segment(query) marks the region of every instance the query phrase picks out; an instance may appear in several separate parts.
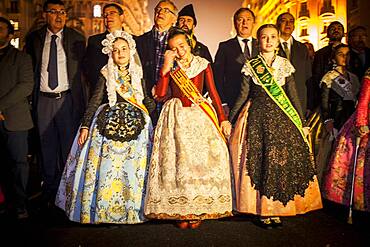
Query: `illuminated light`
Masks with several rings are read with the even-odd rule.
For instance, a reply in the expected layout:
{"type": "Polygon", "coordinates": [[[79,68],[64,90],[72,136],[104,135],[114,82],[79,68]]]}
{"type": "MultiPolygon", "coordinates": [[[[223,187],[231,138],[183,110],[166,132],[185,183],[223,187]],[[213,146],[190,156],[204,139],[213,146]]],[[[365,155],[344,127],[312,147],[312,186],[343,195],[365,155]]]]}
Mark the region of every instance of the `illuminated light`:
{"type": "Polygon", "coordinates": [[[328,38],[327,40],[325,29],[331,22],[335,20],[341,22],[344,26],[346,33],[347,27],[347,0],[342,0],[330,1],[330,6],[334,6],[334,14],[330,11],[325,11],[320,16],[320,11],[326,1],[322,0],[263,0],[243,0],[244,6],[251,5],[251,9],[257,17],[256,20],[256,27],[266,23],[275,23],[278,15],[284,12],[289,12],[296,18],[295,29],[292,35],[301,42],[308,41],[313,44],[315,50],[319,49],[327,45],[328,38]],[[299,18],[299,13],[302,7],[302,4],[305,4],[308,12],[309,12],[309,19],[306,15],[299,18]]]}
{"type": "Polygon", "coordinates": [[[15,48],[19,48],[19,38],[14,38],[16,39],[12,39],[10,42],[12,46],[13,45],[15,48]]]}
{"type": "Polygon", "coordinates": [[[103,16],[101,15],[102,11],[101,10],[101,6],[99,5],[94,5],[93,8],[93,17],[99,17],[103,16]]]}
{"type": "Polygon", "coordinates": [[[13,26],[15,31],[18,31],[19,29],[19,22],[17,21],[10,20],[10,22],[13,26]]]}

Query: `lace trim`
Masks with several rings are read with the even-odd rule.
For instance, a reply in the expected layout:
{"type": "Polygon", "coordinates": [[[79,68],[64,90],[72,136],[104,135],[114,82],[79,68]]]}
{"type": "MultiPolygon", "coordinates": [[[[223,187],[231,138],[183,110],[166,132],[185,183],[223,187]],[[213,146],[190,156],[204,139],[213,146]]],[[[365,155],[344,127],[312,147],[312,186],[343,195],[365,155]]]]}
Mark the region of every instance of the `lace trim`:
{"type": "Polygon", "coordinates": [[[227,211],[223,213],[216,213],[212,214],[204,213],[199,215],[193,214],[182,215],[178,214],[172,214],[162,213],[158,214],[152,213],[145,216],[146,218],[151,219],[161,219],[180,220],[198,220],[213,219],[217,219],[226,217],[233,216],[232,212],[227,212],[227,211]]]}
{"type": "Polygon", "coordinates": [[[115,38],[120,37],[124,38],[128,42],[130,50],[129,73],[131,77],[131,81],[134,92],[134,96],[138,104],[142,104],[142,101],[144,97],[142,88],[141,84],[141,80],[143,77],[143,73],[141,63],[138,55],[136,49],[136,45],[131,35],[124,31],[117,31],[113,33],[107,34],[107,39],[103,40],[102,44],[104,45],[103,53],[107,52],[108,56],[108,63],[101,70],[101,72],[106,79],[107,91],[108,98],[109,102],[109,106],[113,106],[117,102],[117,98],[116,91],[120,86],[116,81],[118,77],[118,66],[114,64],[112,56],[112,51],[111,47],[113,43],[115,38]]]}
{"type": "Polygon", "coordinates": [[[323,82],[324,83],[325,83],[328,88],[331,88],[331,86],[333,82],[336,77],[340,76],[340,75],[336,70],[332,70],[328,72],[323,76],[323,78],[321,79],[320,86],[321,87],[323,82]]]}
{"type": "Polygon", "coordinates": [[[193,56],[193,58],[188,68],[182,68],[180,64],[179,65],[180,67],[186,74],[190,79],[195,77],[207,68],[209,61],[199,56],[193,56]]]}
{"type": "MultiPolygon", "coordinates": [[[[270,66],[270,70],[278,85],[281,86],[285,85],[286,80],[284,79],[289,76],[295,72],[295,69],[291,63],[285,58],[278,56],[277,55],[275,59],[273,62],[271,68],[270,66]]],[[[251,76],[251,77],[253,81],[256,85],[260,85],[261,84],[257,81],[259,80],[253,76],[253,73],[247,64],[246,62],[243,67],[241,72],[245,74],[247,76],[251,76]]]]}

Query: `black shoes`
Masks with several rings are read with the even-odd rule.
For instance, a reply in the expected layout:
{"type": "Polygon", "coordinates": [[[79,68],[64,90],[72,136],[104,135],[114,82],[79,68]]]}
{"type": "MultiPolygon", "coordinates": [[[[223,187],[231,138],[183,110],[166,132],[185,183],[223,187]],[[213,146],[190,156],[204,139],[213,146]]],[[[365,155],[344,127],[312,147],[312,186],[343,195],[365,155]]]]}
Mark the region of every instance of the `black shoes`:
{"type": "Polygon", "coordinates": [[[282,226],[282,222],[280,218],[281,217],[272,217],[269,219],[271,219],[273,227],[277,228],[281,228],[282,226]]]}
{"type": "Polygon", "coordinates": [[[254,220],[254,224],[264,229],[271,229],[273,228],[273,224],[270,218],[258,218],[254,220]]]}
{"type": "Polygon", "coordinates": [[[24,220],[29,218],[29,215],[27,209],[23,208],[19,208],[17,209],[16,210],[16,218],[19,220],[24,220]]]}
{"type": "Polygon", "coordinates": [[[280,218],[281,217],[267,217],[265,218],[257,218],[254,220],[254,224],[264,229],[269,229],[278,228],[282,227],[282,222],[280,218]]]}

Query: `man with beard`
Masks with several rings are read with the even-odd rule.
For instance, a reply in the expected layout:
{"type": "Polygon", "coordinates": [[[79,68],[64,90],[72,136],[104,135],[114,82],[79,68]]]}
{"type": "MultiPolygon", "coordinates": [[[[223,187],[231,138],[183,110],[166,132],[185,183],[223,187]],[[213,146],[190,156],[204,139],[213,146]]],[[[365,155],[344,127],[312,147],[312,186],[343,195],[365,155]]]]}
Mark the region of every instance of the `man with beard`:
{"type": "Polygon", "coordinates": [[[358,26],[351,30],[348,34],[349,39],[350,53],[349,70],[358,76],[358,79],[361,80],[370,64],[370,48],[366,47],[367,37],[367,29],[363,26],[358,26]]]}
{"type": "Polygon", "coordinates": [[[167,46],[168,31],[175,23],[177,19],[177,9],[174,3],[170,0],[160,0],[154,10],[154,25],[152,29],[142,35],[135,38],[138,53],[142,64],[144,83],[143,88],[145,97],[143,103],[148,109],[154,125],[156,124],[161,110],[161,104],[156,104],[152,95],[152,90],[159,78],[159,73],[164,61],[164,56],[167,46]]]}
{"type": "Polygon", "coordinates": [[[312,111],[317,108],[320,102],[321,102],[319,85],[322,78],[328,71],[332,69],[333,64],[330,58],[332,53],[333,47],[341,43],[341,41],[344,36],[344,28],[342,24],[338,21],[334,21],[328,26],[327,31],[327,37],[329,38],[329,42],[328,46],[326,46],[316,51],[314,58],[312,70],[312,84],[309,88],[308,98],[308,108],[312,111]]]}
{"type": "Polygon", "coordinates": [[[2,159],[1,172],[1,180],[9,181],[9,183],[5,183],[7,201],[13,206],[18,219],[23,219],[28,217],[27,208],[27,191],[26,191],[29,174],[29,166],[27,161],[28,145],[28,130],[33,127],[29,104],[27,97],[31,95],[34,84],[32,68],[32,64],[30,56],[13,47],[10,43],[14,33],[14,29],[10,21],[0,16],[0,79],[1,77],[0,87],[0,151],[2,159]],[[2,168],[10,168],[11,174],[8,179],[8,172],[4,172],[2,168]]]}
{"type": "Polygon", "coordinates": [[[197,40],[194,34],[194,29],[197,24],[197,20],[195,16],[195,15],[192,3],[184,7],[179,11],[176,26],[180,28],[186,32],[191,42],[192,52],[195,55],[202,57],[206,59],[211,63],[212,63],[212,58],[210,53],[208,47],[203,44],[197,40]]]}
{"type": "Polygon", "coordinates": [[[280,14],[277,19],[277,26],[279,30],[280,34],[280,42],[278,55],[287,58],[291,62],[295,69],[293,76],[295,81],[298,95],[302,108],[304,114],[306,114],[307,106],[307,89],[306,84],[310,77],[312,72],[311,63],[306,46],[302,43],[294,39],[292,35],[295,27],[294,23],[295,19],[291,13],[287,12],[286,13],[280,14]]]}
{"type": "Polygon", "coordinates": [[[103,46],[101,42],[105,39],[107,34],[119,30],[123,29],[124,16],[124,12],[122,8],[118,4],[114,3],[107,3],[103,8],[103,12],[104,24],[106,28],[106,32],[91,36],[90,36],[88,40],[88,44],[86,50],[86,54],[83,65],[84,67],[84,73],[86,74],[89,84],[90,96],[94,90],[98,80],[101,68],[108,63],[108,55],[102,53],[103,46]]]}
{"type": "Polygon", "coordinates": [[[213,68],[214,70],[214,75],[218,93],[219,93],[224,106],[225,114],[228,116],[230,108],[232,109],[240,92],[242,79],[242,74],[241,70],[246,60],[258,55],[258,48],[256,39],[252,37],[252,33],[255,22],[255,16],[252,10],[248,8],[240,8],[235,13],[233,17],[234,26],[237,32],[237,36],[226,41],[220,43],[216,54],[213,68]]]}

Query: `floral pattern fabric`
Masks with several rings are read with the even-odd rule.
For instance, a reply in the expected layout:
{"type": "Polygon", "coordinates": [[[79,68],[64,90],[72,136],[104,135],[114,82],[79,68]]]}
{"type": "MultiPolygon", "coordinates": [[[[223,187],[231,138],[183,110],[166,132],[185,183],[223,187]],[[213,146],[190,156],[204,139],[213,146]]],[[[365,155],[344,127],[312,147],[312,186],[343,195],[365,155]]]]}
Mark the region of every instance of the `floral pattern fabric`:
{"type": "MultiPolygon", "coordinates": [[[[109,123],[109,119],[115,111],[126,111],[132,109],[132,105],[126,102],[118,102],[115,107],[109,108],[106,104],[101,106],[97,111],[89,130],[89,135],[85,143],[82,148],[77,144],[78,134],[76,137],[71,150],[62,178],[56,198],[56,205],[65,211],[70,220],[83,223],[106,223],[129,224],[142,223],[145,219],[143,209],[144,204],[145,186],[151,149],[150,139],[150,135],[152,131],[151,122],[149,117],[143,110],[142,112],[145,121],[145,125],[135,139],[130,139],[124,140],[121,138],[115,139],[108,135],[103,135],[101,125],[99,130],[97,122],[99,116],[106,119],[102,122],[109,123]],[[107,114],[100,114],[107,109],[110,109],[107,114]]],[[[121,121],[117,123],[117,128],[120,128],[122,124],[128,124],[121,121]]],[[[118,115],[124,115],[122,112],[118,115]]]]}

